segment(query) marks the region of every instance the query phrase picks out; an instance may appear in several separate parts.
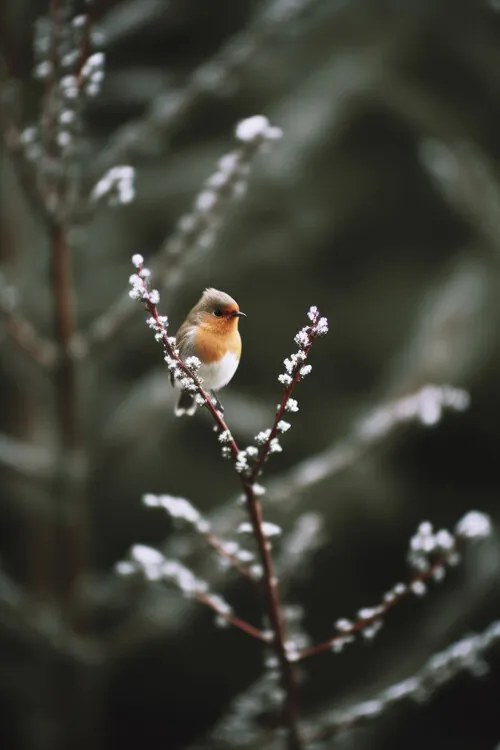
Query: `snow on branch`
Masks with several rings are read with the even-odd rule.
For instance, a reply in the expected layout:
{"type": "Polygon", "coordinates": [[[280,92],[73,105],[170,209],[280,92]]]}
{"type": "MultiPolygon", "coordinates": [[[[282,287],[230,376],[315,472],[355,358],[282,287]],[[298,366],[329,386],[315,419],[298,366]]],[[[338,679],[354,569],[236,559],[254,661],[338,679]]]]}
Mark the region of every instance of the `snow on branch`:
{"type": "Polygon", "coordinates": [[[437,424],[447,410],[461,412],[468,408],[470,401],[467,391],[447,385],[428,384],[411,393],[384,403],[372,410],[354,425],[350,435],[315,455],[304,460],[272,481],[268,488],[268,501],[278,501],[285,500],[289,503],[299,496],[300,492],[331,477],[357,462],[365,452],[390,436],[401,425],[415,421],[427,427],[431,427],[437,424]]]}
{"type": "Polygon", "coordinates": [[[209,591],[207,583],[199,578],[188,568],[179,561],[166,558],[161,552],[147,545],[134,545],[131,550],[129,559],[118,562],[115,568],[118,575],[128,576],[140,573],[149,581],[173,584],[187,599],[194,599],[216,613],[216,625],[221,626],[232,625],[254,638],[267,643],[271,640],[271,635],[266,631],[260,630],[235,615],[232,608],[222,596],[209,591]]]}
{"type": "Polygon", "coordinates": [[[419,703],[431,697],[435,692],[462,673],[468,673],[474,677],[482,676],[490,670],[484,658],[489,651],[497,647],[500,641],[500,620],[491,623],[482,633],[466,636],[431,657],[417,673],[382,690],[371,698],[340,709],[329,711],[309,722],[305,730],[309,742],[326,740],[341,732],[376,719],[394,706],[406,700],[412,700],[419,703]]]}
{"type": "Polygon", "coordinates": [[[488,516],[476,511],[470,511],[458,522],[453,533],[443,529],[435,532],[431,523],[422,522],[410,542],[407,560],[413,574],[407,583],[398,583],[385,593],[380,603],[360,609],[354,619],[340,618],[335,623],[336,631],[335,635],[323,642],[312,646],[297,654],[297,659],[302,660],[330,650],[336,653],[340,652],[348,644],[353,643],[357,634],[368,640],[373,639],[383,625],[383,618],[402,600],[412,594],[419,597],[425,595],[429,583],[443,580],[447,568],[458,564],[460,560],[460,547],[463,542],[483,539],[491,534],[491,522],[488,516]]]}
{"type": "Polygon", "coordinates": [[[221,540],[212,530],[210,522],[186,499],[165,494],[159,495],[149,493],[143,496],[143,503],[148,507],[155,507],[164,509],[173,520],[187,525],[194,529],[202,538],[219,556],[223,562],[237,570],[245,577],[252,581],[256,580],[254,569],[247,566],[254,560],[254,554],[240,546],[237,542],[221,540]]]}
{"type": "MultiPolygon", "coordinates": [[[[271,0],[258,7],[256,12],[242,31],[230,37],[211,58],[205,60],[189,75],[183,88],[175,91],[169,86],[167,91],[157,96],[144,117],[119,129],[103,149],[98,158],[100,169],[105,171],[114,164],[134,157],[150,139],[160,132],[164,137],[170,135],[183,124],[201,98],[223,92],[227,87],[232,88],[235,81],[248,64],[256,58],[263,43],[273,39],[277,32],[282,34],[286,24],[293,23],[308,7],[314,0],[271,0]]],[[[104,35],[111,41],[123,25],[123,19],[126,15],[134,17],[140,15],[142,23],[147,16],[158,12],[158,4],[151,0],[131,0],[126,7],[118,6],[109,11],[100,27],[104,35]]],[[[164,20],[168,9],[163,2],[160,9],[164,20]]]]}

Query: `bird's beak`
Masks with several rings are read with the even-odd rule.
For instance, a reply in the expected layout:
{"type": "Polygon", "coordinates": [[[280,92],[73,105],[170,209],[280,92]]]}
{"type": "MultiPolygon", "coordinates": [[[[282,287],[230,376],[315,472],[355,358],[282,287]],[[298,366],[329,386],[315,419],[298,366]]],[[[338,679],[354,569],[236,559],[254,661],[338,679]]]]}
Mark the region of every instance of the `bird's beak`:
{"type": "Polygon", "coordinates": [[[247,315],[243,312],[239,311],[237,312],[233,312],[233,317],[239,317],[244,316],[242,317],[247,317],[247,315]]]}

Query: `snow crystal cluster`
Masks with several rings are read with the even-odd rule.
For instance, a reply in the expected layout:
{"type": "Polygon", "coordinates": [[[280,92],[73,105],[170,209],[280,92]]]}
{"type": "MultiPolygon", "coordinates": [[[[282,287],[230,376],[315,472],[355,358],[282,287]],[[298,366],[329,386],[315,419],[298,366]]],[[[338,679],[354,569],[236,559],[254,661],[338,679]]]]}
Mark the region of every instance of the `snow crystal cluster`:
{"type": "Polygon", "coordinates": [[[271,125],[267,117],[260,115],[254,115],[239,122],[236,127],[235,131],[235,135],[238,140],[243,143],[249,143],[258,141],[264,143],[280,140],[283,134],[280,128],[271,125]]]}
{"type": "Polygon", "coordinates": [[[470,511],[460,519],[455,528],[455,534],[443,529],[435,532],[432,525],[428,522],[421,523],[416,533],[410,541],[410,548],[408,554],[408,562],[413,569],[419,572],[426,572],[432,569],[433,577],[439,579],[444,576],[444,565],[455,565],[460,561],[457,545],[459,540],[469,541],[485,539],[492,533],[492,526],[490,518],[486,514],[476,511],[470,511]]]}
{"type": "Polygon", "coordinates": [[[490,536],[492,532],[492,526],[491,519],[486,514],[476,511],[470,511],[456,524],[455,531],[457,537],[468,540],[479,540],[490,536]]]}
{"type": "Polygon", "coordinates": [[[224,216],[227,206],[231,201],[245,194],[250,168],[250,164],[253,157],[264,145],[276,140],[281,135],[281,131],[270,124],[266,117],[256,116],[240,122],[236,129],[238,148],[222,156],[217,163],[217,169],[207,180],[196,198],[191,211],[180,218],[173,234],[168,243],[167,249],[170,254],[175,255],[181,254],[188,247],[197,247],[203,250],[209,249],[214,243],[217,230],[224,216]]]}
{"type": "MultiPolygon", "coordinates": [[[[297,351],[293,353],[283,361],[284,367],[284,371],[278,375],[278,381],[286,388],[290,387],[295,382],[307,376],[312,370],[311,364],[305,364],[309,351],[313,342],[316,337],[324,335],[328,332],[328,322],[325,317],[321,317],[317,306],[311,306],[307,314],[311,324],[302,328],[294,337],[294,341],[298,347],[297,351]]],[[[293,412],[298,410],[298,403],[294,400],[290,398],[287,407],[287,411],[293,412]]]]}
{"type": "Polygon", "coordinates": [[[355,622],[345,618],[341,618],[336,621],[334,625],[337,633],[331,640],[331,648],[334,653],[339,653],[343,650],[345,646],[355,641],[355,635],[358,633],[367,640],[372,640],[377,634],[382,627],[383,623],[382,617],[386,611],[382,604],[374,607],[365,607],[359,610],[355,622]]]}
{"type": "Polygon", "coordinates": [[[85,92],[88,96],[95,97],[100,93],[102,83],[104,79],[105,57],[104,53],[100,52],[96,52],[88,57],[81,71],[81,76],[85,92]]]}
{"type": "Polygon", "coordinates": [[[242,474],[246,474],[250,468],[248,462],[248,455],[246,451],[243,450],[238,452],[235,462],[235,468],[238,473],[242,474]]]}
{"type": "Polygon", "coordinates": [[[167,316],[160,316],[155,309],[160,300],[160,295],[158,290],[150,288],[149,280],[151,273],[149,269],[145,268],[143,256],[138,253],[133,255],[132,262],[137,271],[129,277],[130,288],[129,295],[132,299],[144,302],[152,314],[147,323],[155,333],[155,339],[163,345],[165,352],[164,357],[168,370],[181,388],[194,394],[197,405],[202,405],[206,402],[198,387],[203,381],[197,372],[201,364],[200,360],[194,356],[187,358],[186,362],[181,363],[175,337],[170,337],[167,330],[168,320],[167,316]]]}
{"type": "Polygon", "coordinates": [[[126,165],[122,165],[113,167],[104,174],[94,187],[91,193],[91,199],[96,202],[106,197],[109,204],[113,206],[122,205],[130,203],[134,200],[135,194],[134,182],[135,178],[135,171],[133,167],[126,165]]]}
{"type": "MultiPolygon", "coordinates": [[[[133,274],[129,277],[129,281],[131,288],[128,295],[133,299],[149,303],[156,306],[160,300],[160,296],[158,290],[154,289],[150,289],[146,279],[149,277],[149,270],[140,268],[137,273],[133,274]]],[[[157,324],[156,319],[154,324],[157,324]]]]}
{"type": "MultiPolygon", "coordinates": [[[[35,25],[33,77],[44,84],[45,94],[39,120],[40,132],[44,133],[43,140],[38,137],[25,148],[27,158],[33,161],[40,159],[41,168],[50,175],[65,169],[64,162],[78,145],[81,131],[82,113],[82,100],[99,94],[105,73],[105,54],[95,49],[99,36],[92,31],[89,17],[82,14],[69,18],[70,6],[59,10],[62,14],[54,32],[52,20],[46,17],[38,20],[35,25]],[[45,147],[50,141],[50,148],[45,147]]],[[[134,192],[129,190],[125,195],[125,202],[129,202],[134,192]]]]}
{"type": "Polygon", "coordinates": [[[224,541],[220,540],[219,543],[221,551],[226,557],[223,556],[219,558],[220,563],[224,569],[230,565],[230,561],[226,558],[230,557],[242,563],[251,563],[255,558],[254,553],[240,546],[237,542],[230,540],[226,540],[224,541]]]}
{"type": "MultiPolygon", "coordinates": [[[[269,522],[262,522],[261,527],[262,532],[265,538],[269,539],[280,536],[282,533],[282,529],[277,525],[273,523],[269,522]]],[[[253,529],[252,525],[248,522],[242,522],[237,529],[237,533],[242,534],[253,535],[253,529]]]]}
{"type": "Polygon", "coordinates": [[[428,385],[408,396],[400,399],[374,412],[360,427],[361,437],[366,440],[372,440],[384,437],[396,424],[416,419],[426,426],[432,426],[441,420],[443,409],[451,409],[455,411],[463,411],[469,406],[470,400],[469,395],[466,391],[446,385],[442,386],[428,385]]]}
{"type": "Polygon", "coordinates": [[[225,621],[232,612],[230,605],[219,595],[209,591],[207,583],[199,578],[190,570],[179,561],[166,558],[162,553],[155,549],[146,545],[134,545],[131,550],[129,560],[122,561],[117,564],[115,569],[118,574],[124,576],[140,573],[149,581],[158,582],[172,583],[188,598],[194,598],[214,610],[218,617],[216,623],[221,624],[220,618],[225,621]]]}
{"type": "Polygon", "coordinates": [[[420,524],[415,535],[411,538],[407,557],[408,563],[412,569],[418,572],[425,572],[430,570],[437,560],[442,561],[442,568],[445,564],[452,565],[459,563],[459,556],[457,550],[455,537],[448,531],[444,529],[434,531],[432,524],[426,521],[420,524]]]}
{"type": "Polygon", "coordinates": [[[187,499],[166,494],[156,495],[148,493],[143,498],[143,503],[148,507],[156,507],[164,509],[170,517],[176,521],[180,521],[192,526],[197,531],[202,534],[207,534],[210,530],[210,524],[187,499]]]}
{"type": "Polygon", "coordinates": [[[409,565],[415,572],[415,577],[407,583],[398,583],[385,593],[381,603],[373,607],[365,607],[359,610],[354,620],[340,619],[334,624],[338,634],[329,641],[334,652],[341,652],[345,645],[353,642],[357,633],[368,639],[374,638],[382,626],[382,618],[399,600],[408,595],[423,596],[427,591],[426,580],[440,581],[445,577],[446,567],[458,564],[460,557],[457,544],[458,540],[480,540],[491,534],[491,521],[486,515],[476,511],[470,511],[457,523],[455,534],[443,529],[434,532],[432,524],[426,521],[420,524],[415,535],[411,538],[407,557],[409,565]]]}

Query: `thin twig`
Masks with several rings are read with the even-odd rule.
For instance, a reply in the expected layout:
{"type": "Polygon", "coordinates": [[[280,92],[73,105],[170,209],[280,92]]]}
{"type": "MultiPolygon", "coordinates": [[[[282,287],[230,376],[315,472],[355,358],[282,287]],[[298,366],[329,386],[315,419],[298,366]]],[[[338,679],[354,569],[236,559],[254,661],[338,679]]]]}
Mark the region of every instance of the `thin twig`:
{"type": "Polygon", "coordinates": [[[417,584],[424,584],[433,580],[448,564],[447,555],[439,557],[427,570],[414,575],[405,585],[401,584],[401,588],[394,592],[390,598],[382,600],[379,605],[373,608],[374,613],[366,617],[357,619],[348,627],[342,628],[342,632],[338,633],[322,642],[307,648],[300,652],[299,660],[302,661],[325,652],[333,650],[351,637],[366,630],[377,623],[403,600],[413,593],[417,584]]]}
{"type": "Polygon", "coordinates": [[[437,424],[445,410],[463,411],[468,407],[470,399],[467,391],[447,385],[428,384],[402,396],[381,402],[356,421],[349,435],[316,454],[305,459],[270,481],[267,488],[266,498],[267,502],[287,502],[287,512],[296,505],[302,492],[336,475],[354,465],[369,451],[391,436],[401,425],[416,421],[427,426],[437,424]]]}
{"type": "Polygon", "coordinates": [[[202,535],[205,540],[210,547],[215,550],[217,554],[225,560],[244,577],[254,583],[256,582],[256,579],[247,566],[239,560],[237,556],[227,551],[224,546],[224,542],[212,532],[208,532],[202,535]]]}
{"type": "Polygon", "coordinates": [[[202,593],[197,593],[194,598],[199,602],[211,609],[221,618],[231,625],[237,628],[248,635],[264,643],[269,644],[270,639],[268,633],[260,629],[256,628],[246,621],[229,612],[221,612],[214,601],[208,596],[202,593]]]}

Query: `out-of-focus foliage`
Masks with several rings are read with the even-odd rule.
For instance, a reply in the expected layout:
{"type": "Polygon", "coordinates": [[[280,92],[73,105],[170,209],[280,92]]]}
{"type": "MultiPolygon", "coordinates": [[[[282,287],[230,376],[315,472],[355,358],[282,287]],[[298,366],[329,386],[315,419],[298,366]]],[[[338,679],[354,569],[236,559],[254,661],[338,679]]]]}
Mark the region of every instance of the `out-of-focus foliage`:
{"type": "MultiPolygon", "coordinates": [[[[371,602],[403,575],[407,540],[422,519],[447,528],[472,507],[498,519],[500,226],[499,133],[500,119],[500,7],[494,0],[346,0],[104,0],[92,9],[107,59],[107,75],[100,95],[87,107],[83,161],[84,183],[89,191],[110,165],[131,163],[136,169],[136,200],[129,205],[99,211],[71,228],[71,255],[79,329],[85,333],[126,289],[132,252],[152,259],[231,143],[235,122],[259,112],[283,130],[283,139],[255,161],[246,196],[228,210],[213,249],[197,251],[179,276],[162,296],[162,310],[176,327],[204,287],[214,286],[233,295],[249,317],[241,324],[244,349],[239,372],[223,395],[227,420],[243,443],[270,423],[278,396],[277,372],[310,303],[329,317],[331,332],[313,354],[313,371],[302,387],[300,412],[283,442],[287,449],[269,467],[268,519],[290,530],[307,514],[321,514],[321,538],[298,574],[285,578],[288,598],[305,606],[307,627],[316,641],[331,634],[333,620],[371,602]],[[409,422],[350,455],[357,426],[380,405],[430,383],[451,383],[471,392],[471,407],[464,413],[448,413],[432,428],[409,422]],[[293,466],[317,454],[330,456],[337,443],[346,450],[335,467],[294,491],[293,466]]],[[[0,537],[5,581],[0,580],[3,599],[33,613],[32,630],[0,610],[0,745],[8,750],[67,748],[181,748],[202,737],[261,670],[261,650],[236,632],[216,630],[210,617],[172,592],[129,587],[114,578],[111,568],[133,543],[183,545],[163,515],[140,504],[143,492],[184,495],[226,527],[241,521],[234,474],[223,464],[206,415],[180,422],[172,417],[174,398],[160,354],[132,300],[126,323],[104,344],[95,343],[79,374],[88,468],[89,566],[83,598],[82,636],[76,643],[59,636],[50,612],[19,593],[36,578],[33,527],[51,511],[44,452],[54,441],[53,392],[49,378],[30,363],[1,328],[0,413],[3,433],[30,445],[34,452],[14,455],[36,469],[28,479],[4,460],[0,468],[0,537]]],[[[392,615],[373,644],[310,661],[303,682],[304,706],[309,712],[361,699],[417,671],[433,652],[498,617],[499,547],[494,540],[466,556],[465,565],[422,601],[406,603],[392,615]]],[[[327,745],[342,748],[489,750],[500,741],[498,651],[488,656],[491,672],[479,679],[461,677],[422,706],[403,706],[327,745]]],[[[48,240],[22,193],[8,155],[1,152],[0,277],[16,290],[23,313],[48,340],[52,337],[48,240]]],[[[6,0],[0,15],[2,49],[13,77],[3,94],[22,123],[36,120],[43,88],[31,78],[33,24],[47,3],[6,0]]],[[[233,584],[226,593],[250,619],[253,606],[244,586],[233,584]]],[[[191,555],[193,566],[208,576],[217,575],[204,552],[191,555]]]]}

